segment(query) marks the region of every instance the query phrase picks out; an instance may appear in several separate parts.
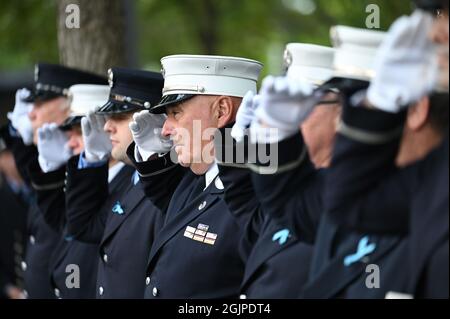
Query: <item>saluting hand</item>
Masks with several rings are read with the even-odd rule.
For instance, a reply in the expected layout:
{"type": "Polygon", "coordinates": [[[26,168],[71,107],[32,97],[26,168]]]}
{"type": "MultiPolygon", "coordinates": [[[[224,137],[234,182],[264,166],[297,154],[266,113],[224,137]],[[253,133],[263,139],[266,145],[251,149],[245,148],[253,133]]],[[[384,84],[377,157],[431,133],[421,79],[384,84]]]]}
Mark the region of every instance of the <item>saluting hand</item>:
{"type": "Polygon", "coordinates": [[[46,173],[57,170],[62,166],[66,164],[69,159],[73,156],[72,150],[68,146],[68,138],[65,133],[60,130],[57,124],[52,123],[50,124],[45,124],[37,130],[38,138],[38,143],[37,145],[39,154],[38,161],[43,172],[46,173]]]}
{"type": "Polygon", "coordinates": [[[32,109],[33,105],[34,104],[25,102],[23,101],[30,96],[30,91],[24,88],[17,91],[16,94],[15,105],[14,109],[12,113],[8,113],[7,117],[11,122],[12,126],[18,131],[25,145],[31,145],[33,141],[33,131],[31,122],[28,116],[32,109]]]}
{"type": "Polygon", "coordinates": [[[167,153],[171,150],[173,143],[169,137],[162,136],[162,128],[166,119],[165,115],[152,114],[145,110],[135,114],[134,113],[133,120],[129,125],[136,145],[135,155],[138,160],[137,151],[143,160],[147,160],[151,156],[156,153],[162,154],[167,153]]]}
{"type": "Polygon", "coordinates": [[[237,113],[236,120],[231,132],[231,136],[238,142],[242,142],[246,133],[246,131],[254,120],[255,114],[255,110],[259,107],[260,101],[260,96],[255,94],[250,90],[244,97],[237,113]]]}
{"type": "Polygon", "coordinates": [[[88,163],[93,163],[103,161],[108,159],[112,150],[112,144],[109,136],[104,130],[106,120],[105,116],[99,115],[92,111],[85,117],[83,117],[81,123],[83,139],[85,147],[85,157],[88,163]]]}
{"type": "MultiPolygon", "coordinates": [[[[270,138],[267,142],[275,142],[283,140],[294,135],[299,131],[299,127],[308,117],[322,97],[314,93],[314,87],[310,84],[297,81],[284,77],[278,77],[268,76],[263,82],[260,92],[260,97],[259,106],[255,110],[255,117],[257,121],[252,124],[252,131],[270,128],[278,129],[277,137],[270,138]]],[[[259,137],[266,135],[257,133],[259,137]]]]}
{"type": "Polygon", "coordinates": [[[429,14],[418,10],[409,17],[402,17],[394,23],[379,50],[375,62],[375,70],[376,74],[369,88],[367,97],[370,104],[379,109],[388,112],[396,113],[407,107],[412,103],[418,102],[421,98],[427,96],[437,84],[438,76],[438,57],[435,46],[428,37],[433,23],[433,17],[429,14]]]}

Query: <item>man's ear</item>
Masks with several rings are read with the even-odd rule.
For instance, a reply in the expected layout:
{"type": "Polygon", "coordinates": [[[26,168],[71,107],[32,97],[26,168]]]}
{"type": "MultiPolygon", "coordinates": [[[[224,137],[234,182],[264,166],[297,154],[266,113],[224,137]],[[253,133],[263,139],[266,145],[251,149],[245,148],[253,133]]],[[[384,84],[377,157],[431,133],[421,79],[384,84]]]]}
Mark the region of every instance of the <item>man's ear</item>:
{"type": "Polygon", "coordinates": [[[235,116],[234,104],[232,98],[228,96],[221,96],[217,101],[217,106],[216,110],[217,110],[216,114],[219,128],[225,127],[225,126],[233,121],[235,116]]]}
{"type": "Polygon", "coordinates": [[[408,112],[407,123],[408,128],[413,131],[417,131],[423,128],[426,124],[428,119],[430,107],[430,101],[428,97],[424,97],[418,102],[414,106],[410,107],[408,112]]]}

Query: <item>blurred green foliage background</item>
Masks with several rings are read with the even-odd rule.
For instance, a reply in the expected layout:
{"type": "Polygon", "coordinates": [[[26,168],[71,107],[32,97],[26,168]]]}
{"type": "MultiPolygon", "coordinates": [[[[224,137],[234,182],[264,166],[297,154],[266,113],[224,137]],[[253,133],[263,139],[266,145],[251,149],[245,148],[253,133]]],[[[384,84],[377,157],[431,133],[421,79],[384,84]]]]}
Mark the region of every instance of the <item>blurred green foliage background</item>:
{"type": "MultiPolygon", "coordinates": [[[[332,25],[341,24],[359,27],[365,27],[367,4],[377,4],[380,8],[381,30],[386,30],[396,17],[411,12],[411,1],[406,0],[213,0],[129,0],[134,8],[138,66],[148,69],[159,70],[159,59],[166,55],[183,53],[232,55],[258,59],[266,64],[265,73],[279,73],[281,69],[284,45],[289,42],[306,42],[329,45],[329,30],[332,25]]],[[[58,62],[56,0],[27,0],[13,1],[7,0],[2,2],[0,13],[0,70],[11,70],[29,68],[37,61],[58,62]]]]}

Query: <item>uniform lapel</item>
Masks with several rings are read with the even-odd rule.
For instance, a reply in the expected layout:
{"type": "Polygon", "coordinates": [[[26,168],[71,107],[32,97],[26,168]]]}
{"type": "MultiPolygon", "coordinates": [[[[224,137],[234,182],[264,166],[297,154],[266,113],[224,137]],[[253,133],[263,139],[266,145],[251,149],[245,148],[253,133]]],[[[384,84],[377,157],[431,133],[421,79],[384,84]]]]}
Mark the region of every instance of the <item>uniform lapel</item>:
{"type": "Polygon", "coordinates": [[[120,196],[115,196],[116,193],[120,193],[124,188],[129,188],[122,185],[127,185],[131,179],[133,174],[136,170],[130,166],[126,165],[119,171],[119,172],[111,182],[109,186],[110,197],[118,197],[120,196]]]}
{"type": "Polygon", "coordinates": [[[243,288],[246,284],[262,265],[268,260],[280,252],[298,242],[299,239],[297,235],[291,231],[289,232],[289,236],[286,242],[282,244],[274,239],[274,235],[288,228],[281,226],[276,226],[269,226],[268,231],[264,233],[264,237],[262,240],[258,240],[255,246],[252,250],[252,254],[249,257],[245,272],[243,283],[243,288]]]}
{"type": "Polygon", "coordinates": [[[66,239],[61,239],[59,243],[56,247],[49,263],[50,273],[52,275],[54,270],[57,268],[60,263],[64,258],[68,252],[70,248],[71,244],[72,243],[65,240],[66,239]]]}
{"type": "Polygon", "coordinates": [[[145,199],[145,195],[139,184],[138,185],[130,187],[120,202],[121,207],[123,210],[123,214],[113,213],[112,208],[109,214],[110,214],[106,225],[105,230],[101,244],[102,245],[110,238],[123,223],[126,219],[136,211],[135,208],[145,199]]]}
{"type": "MultiPolygon", "coordinates": [[[[110,192],[112,195],[109,197],[114,197],[114,194],[122,189],[124,190],[123,183],[128,183],[134,171],[132,167],[128,166],[124,166],[117,175],[111,182],[109,186],[110,192]]],[[[50,269],[51,273],[58,267],[61,262],[65,257],[71,248],[72,244],[72,241],[66,241],[63,237],[55,250],[55,254],[52,257],[52,261],[50,264],[50,269]]]]}
{"type": "Polygon", "coordinates": [[[195,176],[191,171],[186,176],[180,183],[173,195],[168,208],[166,218],[166,223],[170,221],[171,218],[176,216],[182,211],[185,206],[191,192],[197,182],[197,178],[203,178],[195,176]]]}
{"type": "MultiPolygon", "coordinates": [[[[334,298],[356,279],[364,273],[366,269],[367,263],[363,262],[357,262],[349,266],[344,266],[344,259],[355,252],[356,242],[353,248],[341,253],[331,260],[318,276],[317,276],[304,288],[302,297],[308,299],[327,299],[334,298]]],[[[400,243],[401,238],[382,238],[376,241],[377,247],[373,254],[368,256],[371,264],[376,263],[393,249],[400,243]]]]}

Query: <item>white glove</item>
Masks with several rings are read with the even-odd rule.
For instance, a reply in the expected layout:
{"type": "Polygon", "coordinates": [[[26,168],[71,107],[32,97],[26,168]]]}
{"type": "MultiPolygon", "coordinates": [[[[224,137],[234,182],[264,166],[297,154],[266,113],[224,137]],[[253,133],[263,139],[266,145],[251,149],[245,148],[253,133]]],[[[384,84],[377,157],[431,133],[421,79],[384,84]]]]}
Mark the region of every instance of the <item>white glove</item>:
{"type": "Polygon", "coordinates": [[[46,173],[57,170],[62,166],[66,164],[69,159],[73,156],[73,152],[68,146],[68,138],[65,133],[60,130],[57,124],[53,123],[49,124],[45,124],[37,130],[38,138],[38,142],[37,146],[39,154],[38,159],[39,164],[43,172],[46,173]]]}
{"type": "MultiPolygon", "coordinates": [[[[273,128],[278,129],[278,137],[272,137],[271,142],[281,141],[299,132],[300,126],[308,117],[321,98],[324,93],[316,94],[314,88],[311,84],[294,81],[285,77],[278,77],[268,76],[263,82],[260,92],[260,104],[255,111],[255,119],[259,122],[252,124],[252,136],[254,136],[254,130],[273,128]]],[[[257,133],[256,135],[261,136],[266,135],[257,133]]]]}
{"type": "Polygon", "coordinates": [[[133,115],[133,121],[129,125],[134,140],[136,144],[135,155],[137,160],[139,160],[139,155],[145,161],[151,156],[156,153],[160,154],[167,153],[171,150],[173,144],[169,137],[164,137],[161,135],[162,129],[166,119],[165,115],[152,114],[145,110],[133,115]]]}
{"type": "Polygon", "coordinates": [[[250,90],[244,97],[237,113],[236,120],[231,132],[231,136],[238,142],[242,142],[246,133],[246,131],[250,126],[254,119],[255,114],[255,110],[259,107],[260,101],[260,96],[255,94],[250,90]]]}
{"type": "Polygon", "coordinates": [[[22,101],[30,96],[30,91],[24,88],[17,91],[16,94],[15,105],[14,109],[12,113],[8,113],[7,117],[11,121],[12,125],[19,133],[25,145],[31,145],[33,142],[33,130],[31,122],[28,116],[31,111],[33,107],[33,104],[22,101]]]}
{"type": "Polygon", "coordinates": [[[410,17],[402,17],[394,23],[379,50],[375,62],[375,69],[376,75],[369,88],[367,97],[369,102],[378,109],[388,112],[396,113],[431,93],[437,82],[438,73],[436,47],[428,37],[433,23],[433,16],[417,9],[410,17]]]}
{"type": "Polygon", "coordinates": [[[109,135],[104,131],[104,127],[106,122],[106,118],[104,116],[95,114],[92,110],[86,117],[83,117],[81,122],[82,132],[85,149],[85,157],[88,163],[93,163],[107,160],[112,150],[112,144],[109,135]]]}

